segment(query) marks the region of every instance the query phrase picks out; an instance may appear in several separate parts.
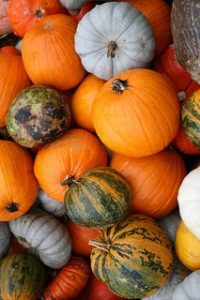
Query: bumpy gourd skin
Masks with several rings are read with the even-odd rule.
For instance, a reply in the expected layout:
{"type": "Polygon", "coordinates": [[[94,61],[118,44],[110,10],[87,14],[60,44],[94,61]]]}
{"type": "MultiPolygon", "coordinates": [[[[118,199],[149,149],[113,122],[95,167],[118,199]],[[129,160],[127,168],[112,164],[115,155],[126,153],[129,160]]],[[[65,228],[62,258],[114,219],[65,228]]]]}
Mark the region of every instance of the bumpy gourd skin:
{"type": "Polygon", "coordinates": [[[11,105],[8,112],[6,121],[7,129],[10,135],[16,142],[25,147],[32,148],[51,141],[61,136],[69,127],[71,120],[71,114],[69,106],[63,101],[62,96],[58,92],[58,91],[49,87],[40,85],[33,85],[19,93],[11,105]]]}

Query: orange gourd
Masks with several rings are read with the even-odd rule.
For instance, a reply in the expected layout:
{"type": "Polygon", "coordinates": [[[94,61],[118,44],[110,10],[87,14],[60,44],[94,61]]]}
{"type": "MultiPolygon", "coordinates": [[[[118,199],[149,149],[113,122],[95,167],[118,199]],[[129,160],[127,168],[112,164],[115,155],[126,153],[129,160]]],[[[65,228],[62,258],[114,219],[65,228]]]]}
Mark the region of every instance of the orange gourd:
{"type": "Polygon", "coordinates": [[[21,56],[17,55],[18,54],[15,50],[13,46],[8,46],[10,47],[2,48],[4,50],[0,50],[0,107],[0,127],[5,127],[5,120],[8,108],[13,99],[15,98],[16,94],[26,87],[30,85],[30,81],[24,67],[21,56]]]}
{"type": "Polygon", "coordinates": [[[117,75],[113,78],[105,83],[96,97],[92,109],[92,120],[97,134],[103,143],[109,148],[115,152],[127,156],[136,157],[140,157],[154,154],[162,150],[168,146],[174,138],[178,130],[180,119],[180,104],[176,92],[168,81],[160,73],[147,69],[132,69],[117,75]]]}
{"type": "Polygon", "coordinates": [[[92,121],[92,116],[91,118],[92,110],[92,106],[96,96],[100,89],[106,81],[102,80],[91,74],[89,74],[81,83],[72,96],[71,103],[71,109],[73,118],[76,123],[79,127],[84,128],[93,132],[95,131],[92,121]]]}
{"type": "Polygon", "coordinates": [[[22,44],[22,56],[25,68],[29,76],[34,84],[45,84],[61,90],[68,90],[78,85],[85,75],[85,71],[81,63],[79,56],[76,54],[74,46],[74,36],[76,31],[77,23],[72,17],[62,14],[48,16],[43,18],[31,27],[24,36],[22,44]]]}
{"type": "Polygon", "coordinates": [[[155,55],[157,56],[163,52],[169,45],[172,39],[171,28],[171,10],[169,6],[164,0],[122,0],[131,4],[141,12],[143,13],[149,22],[153,30],[155,38],[156,44],[155,51],[155,55]]]}
{"type": "Polygon", "coordinates": [[[132,191],[132,198],[130,204],[130,212],[132,212],[144,214],[154,218],[160,218],[169,214],[177,205],[177,196],[179,187],[183,179],[186,175],[186,172],[184,162],[181,156],[174,150],[167,149],[151,156],[140,158],[131,158],[116,154],[111,160],[110,166],[122,174],[130,184],[132,191]]]}
{"type": "Polygon", "coordinates": [[[59,0],[22,0],[18,1],[14,0],[10,0],[8,8],[8,17],[13,29],[14,33],[19,36],[23,37],[27,31],[31,26],[37,22],[42,18],[46,16],[55,14],[64,13],[65,11],[64,7],[60,4],[59,0]]]}
{"type": "Polygon", "coordinates": [[[43,191],[50,197],[63,203],[65,194],[68,189],[66,181],[81,178],[81,176],[91,169],[100,166],[106,166],[107,162],[106,152],[99,139],[89,132],[83,129],[72,129],[67,131],[65,135],[53,142],[42,147],[38,152],[35,159],[34,170],[35,175],[43,191]]]}
{"type": "Polygon", "coordinates": [[[37,182],[34,176],[33,171],[33,162],[31,157],[26,150],[17,144],[13,142],[9,141],[0,141],[0,221],[9,221],[17,218],[26,213],[30,208],[36,199],[38,188],[37,182]]]}

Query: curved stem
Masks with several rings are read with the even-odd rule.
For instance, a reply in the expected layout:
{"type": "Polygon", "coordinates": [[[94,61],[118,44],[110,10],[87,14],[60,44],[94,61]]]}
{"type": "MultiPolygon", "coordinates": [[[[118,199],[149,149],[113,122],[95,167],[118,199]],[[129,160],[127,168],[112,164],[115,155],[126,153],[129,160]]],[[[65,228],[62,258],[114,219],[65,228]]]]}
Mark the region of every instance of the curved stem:
{"type": "Polygon", "coordinates": [[[62,179],[60,182],[61,185],[63,186],[67,186],[69,187],[73,184],[75,184],[81,181],[81,179],[76,179],[74,175],[67,175],[66,178],[62,179]]]}
{"type": "Polygon", "coordinates": [[[89,241],[89,245],[90,245],[98,249],[102,250],[106,252],[109,252],[111,244],[110,246],[110,244],[106,244],[104,241],[94,240],[93,239],[89,241]]]}
{"type": "Polygon", "coordinates": [[[129,85],[128,86],[128,81],[126,80],[117,79],[113,79],[112,84],[112,89],[116,92],[120,94],[122,94],[124,90],[128,89],[129,85]]]}

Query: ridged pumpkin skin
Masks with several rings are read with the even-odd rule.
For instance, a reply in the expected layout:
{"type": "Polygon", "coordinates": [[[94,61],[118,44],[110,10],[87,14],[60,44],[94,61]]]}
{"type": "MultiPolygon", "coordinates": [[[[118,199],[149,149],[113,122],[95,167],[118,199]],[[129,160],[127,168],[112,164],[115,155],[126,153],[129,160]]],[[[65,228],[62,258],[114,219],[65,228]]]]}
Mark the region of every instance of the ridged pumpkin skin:
{"type": "Polygon", "coordinates": [[[176,92],[165,78],[160,74],[154,71],[147,69],[133,69],[117,75],[106,83],[103,86],[95,99],[92,109],[92,117],[94,126],[97,134],[104,144],[112,150],[123,155],[133,157],[140,157],[154,154],[164,149],[174,138],[178,130],[180,118],[180,104],[178,100],[176,92]]]}
{"type": "Polygon", "coordinates": [[[130,184],[132,191],[132,197],[129,210],[134,213],[139,213],[147,215],[153,218],[160,218],[168,215],[174,210],[177,205],[177,194],[182,181],[186,175],[185,163],[179,153],[174,150],[166,149],[156,154],[141,158],[135,158],[127,157],[117,154],[111,159],[110,166],[122,174],[130,184]]]}
{"type": "Polygon", "coordinates": [[[153,294],[167,282],[172,266],[173,257],[170,242],[166,234],[154,220],[146,216],[140,215],[130,215],[126,220],[114,226],[112,226],[102,231],[102,235],[100,239],[90,241],[90,244],[97,247],[92,251],[91,258],[91,267],[96,277],[106,283],[112,292],[117,295],[128,299],[134,299],[146,297],[153,294]]]}
{"type": "Polygon", "coordinates": [[[82,178],[75,182],[69,183],[69,189],[65,196],[65,206],[68,217],[75,223],[87,227],[103,227],[114,224],[123,220],[127,214],[131,195],[129,186],[125,179],[118,172],[111,168],[107,167],[98,167],[87,172],[82,178]]]}
{"type": "Polygon", "coordinates": [[[100,166],[106,166],[107,162],[106,152],[102,144],[94,135],[83,129],[69,129],[62,137],[51,143],[42,147],[42,149],[38,151],[34,164],[34,173],[43,191],[50,197],[63,203],[65,194],[68,189],[68,185],[62,184],[64,180],[70,177],[76,179],[81,178],[86,172],[93,168],[100,166]]]}
{"type": "Polygon", "coordinates": [[[18,254],[12,254],[14,255],[9,255],[4,258],[1,264],[0,271],[0,285],[1,295],[3,300],[36,300],[41,294],[43,287],[45,279],[45,273],[43,265],[34,257],[30,255],[24,254],[26,255],[18,254]]]}
{"type": "Polygon", "coordinates": [[[31,27],[23,38],[22,47],[22,57],[25,68],[31,80],[35,84],[49,85],[60,90],[67,90],[76,86],[83,79],[85,72],[79,57],[76,53],[74,47],[74,39],[77,23],[72,17],[65,15],[58,14],[45,17],[31,27]]]}
{"type": "Polygon", "coordinates": [[[15,143],[11,141],[0,141],[0,221],[7,221],[12,220],[19,217],[27,212],[30,208],[34,202],[36,198],[38,189],[38,185],[33,173],[33,162],[31,157],[28,152],[20,146],[15,143]]]}

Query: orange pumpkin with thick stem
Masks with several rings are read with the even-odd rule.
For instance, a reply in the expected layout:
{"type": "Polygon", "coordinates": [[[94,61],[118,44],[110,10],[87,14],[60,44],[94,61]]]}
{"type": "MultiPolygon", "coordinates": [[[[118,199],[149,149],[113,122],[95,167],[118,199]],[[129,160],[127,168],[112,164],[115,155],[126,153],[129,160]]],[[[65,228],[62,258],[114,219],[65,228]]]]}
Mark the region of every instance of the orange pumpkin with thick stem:
{"type": "Polygon", "coordinates": [[[92,106],[96,96],[99,91],[105,82],[104,80],[98,78],[92,74],[89,74],[81,83],[72,96],[71,103],[71,109],[73,118],[76,123],[79,127],[84,128],[90,131],[95,132],[95,130],[92,121],[92,106]]]}
{"type": "Polygon", "coordinates": [[[132,69],[117,75],[105,83],[97,95],[92,107],[92,120],[97,134],[104,144],[109,148],[115,152],[126,156],[137,157],[152,155],[162,150],[168,146],[174,138],[178,130],[180,119],[180,104],[176,92],[168,81],[160,73],[147,69],[132,69]]]}
{"type": "Polygon", "coordinates": [[[155,36],[156,44],[155,51],[155,55],[157,56],[163,52],[169,45],[172,39],[171,28],[171,9],[169,5],[164,1],[166,0],[122,0],[131,4],[141,12],[143,13],[149,22],[153,30],[155,36]]]}
{"type": "Polygon", "coordinates": [[[130,203],[130,212],[132,212],[144,214],[154,218],[161,218],[168,215],[177,205],[177,198],[178,190],[183,179],[186,175],[186,171],[184,162],[181,156],[174,150],[170,149],[168,149],[148,157],[140,158],[131,158],[116,154],[111,160],[110,166],[120,172],[130,184],[132,191],[132,199],[130,203]]]}
{"type": "Polygon", "coordinates": [[[23,64],[22,59],[17,52],[13,46],[8,46],[1,49],[0,50],[0,96],[0,127],[5,127],[5,120],[8,108],[13,99],[15,98],[16,94],[26,87],[30,85],[30,81],[23,64]]]}
{"type": "Polygon", "coordinates": [[[22,0],[18,1],[14,0],[10,0],[8,10],[8,17],[14,32],[17,35],[23,37],[27,31],[31,26],[37,22],[42,18],[46,16],[51,15],[62,13],[65,13],[66,11],[62,5],[60,4],[59,0],[22,0]]]}
{"type": "Polygon", "coordinates": [[[53,142],[42,147],[37,153],[34,164],[34,173],[43,191],[50,197],[63,203],[65,194],[68,189],[67,185],[68,181],[73,182],[73,179],[78,179],[91,169],[100,166],[106,166],[107,160],[106,152],[101,142],[91,133],[83,129],[72,129],[67,131],[65,135],[53,142]]]}
{"type": "Polygon", "coordinates": [[[25,68],[31,80],[35,84],[49,85],[60,90],[67,90],[73,88],[78,85],[85,75],[85,71],[82,65],[79,57],[75,51],[74,44],[74,36],[76,31],[77,23],[72,17],[62,14],[48,16],[43,18],[31,27],[24,36],[22,44],[22,57],[25,68]]]}
{"type": "Polygon", "coordinates": [[[0,141],[0,221],[9,221],[17,218],[26,213],[30,208],[34,202],[36,198],[38,189],[38,185],[33,173],[33,162],[31,157],[27,151],[16,143],[9,141],[0,141]]]}

